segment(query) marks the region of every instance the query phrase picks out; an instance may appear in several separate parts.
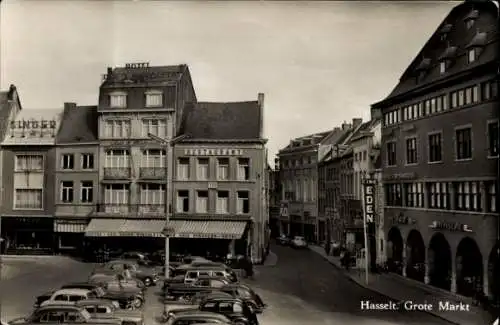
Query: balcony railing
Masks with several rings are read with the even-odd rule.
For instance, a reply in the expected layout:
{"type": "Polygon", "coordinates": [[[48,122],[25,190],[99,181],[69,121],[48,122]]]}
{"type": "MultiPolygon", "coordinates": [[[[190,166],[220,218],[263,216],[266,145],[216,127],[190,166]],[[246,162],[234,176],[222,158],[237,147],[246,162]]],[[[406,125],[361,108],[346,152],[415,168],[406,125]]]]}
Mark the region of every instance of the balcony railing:
{"type": "Polygon", "coordinates": [[[161,179],[166,178],[166,168],[160,167],[141,167],[140,170],[140,178],[147,179],[161,179]]]}
{"type": "Polygon", "coordinates": [[[105,169],[104,167],[104,178],[109,179],[127,179],[131,177],[131,170],[130,168],[120,167],[114,167],[110,168],[106,167],[105,169]]]}
{"type": "Polygon", "coordinates": [[[111,215],[122,216],[132,218],[138,218],[161,217],[165,216],[165,204],[125,204],[105,203],[101,203],[97,205],[96,212],[101,215],[111,215]]]}

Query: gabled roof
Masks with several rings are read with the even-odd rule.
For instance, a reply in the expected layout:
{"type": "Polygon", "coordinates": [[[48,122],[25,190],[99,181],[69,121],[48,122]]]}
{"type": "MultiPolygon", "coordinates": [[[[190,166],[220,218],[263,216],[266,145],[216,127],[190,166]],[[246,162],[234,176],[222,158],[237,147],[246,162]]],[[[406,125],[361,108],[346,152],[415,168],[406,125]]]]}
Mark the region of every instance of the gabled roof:
{"type": "Polygon", "coordinates": [[[245,101],[241,102],[203,102],[186,104],[179,134],[186,134],[190,137],[187,140],[260,140],[261,118],[262,113],[258,101],[245,101]]]}
{"type": "Polygon", "coordinates": [[[466,72],[488,64],[494,64],[498,59],[498,9],[492,1],[479,1],[466,1],[454,7],[425,44],[401,76],[397,85],[386,98],[372,105],[373,108],[383,108],[401,100],[406,94],[445,80],[449,80],[466,72]],[[463,55],[467,46],[478,32],[486,33],[483,43],[487,44],[481,54],[473,64],[468,64],[466,55],[463,55]],[[444,75],[440,74],[438,66],[440,57],[451,51],[455,62],[449,67],[444,75]],[[464,19],[476,9],[478,14],[474,14],[477,23],[470,29],[465,28],[464,19]],[[427,65],[425,77],[417,80],[417,76],[422,67],[420,66],[425,59],[432,60],[427,65]],[[447,34],[445,41],[441,37],[443,33],[447,34]],[[446,49],[454,47],[458,48],[455,50],[446,49]]]}
{"type": "Polygon", "coordinates": [[[76,106],[72,107],[66,107],[64,110],[60,128],[56,138],[56,144],[84,143],[89,142],[94,142],[98,140],[98,121],[97,106],[76,106]]]}

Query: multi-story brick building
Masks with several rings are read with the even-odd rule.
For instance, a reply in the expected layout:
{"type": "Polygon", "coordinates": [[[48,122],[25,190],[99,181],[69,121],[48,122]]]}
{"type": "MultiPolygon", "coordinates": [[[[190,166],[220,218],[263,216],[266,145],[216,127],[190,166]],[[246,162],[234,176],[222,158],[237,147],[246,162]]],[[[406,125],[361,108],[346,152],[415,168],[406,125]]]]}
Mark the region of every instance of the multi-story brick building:
{"type": "Polygon", "coordinates": [[[99,118],[98,129],[99,151],[98,159],[100,188],[97,209],[86,231],[86,236],[94,238],[94,243],[123,246],[125,242],[136,248],[141,242],[151,248],[161,244],[162,231],[165,224],[166,191],[170,186],[166,167],[171,158],[166,156],[167,152],[162,144],[150,137],[152,135],[169,141],[179,126],[186,102],[197,102],[189,70],[187,65],[153,67],[146,63],[135,63],[116,68],[109,68],[100,87],[98,108],[99,118]],[[127,240],[118,240],[126,236],[127,240]]]}
{"type": "Polygon", "coordinates": [[[55,212],[54,229],[56,240],[56,249],[61,253],[81,253],[83,247],[85,230],[90,220],[91,214],[95,212],[99,190],[98,156],[99,152],[99,145],[97,137],[97,127],[98,123],[97,106],[78,106],[74,103],[65,103],[63,116],[60,128],[56,138],[56,150],[55,157],[56,162],[55,185],[55,212]]]}
{"type": "Polygon", "coordinates": [[[268,165],[265,144],[262,131],[263,123],[263,94],[259,94],[258,101],[223,103],[197,103],[187,107],[179,134],[187,136],[173,147],[176,165],[174,183],[174,214],[170,226],[174,234],[171,243],[172,250],[185,250],[200,254],[208,253],[223,256],[228,253],[250,255],[256,263],[264,258],[267,240],[266,235],[269,221],[265,179],[268,165]]]}
{"type": "Polygon", "coordinates": [[[499,134],[498,129],[498,7],[493,1],[466,1],[453,8],[402,75],[397,85],[387,98],[373,105],[373,109],[381,110],[384,116],[382,135],[383,176],[385,184],[385,229],[388,241],[388,257],[402,274],[438,287],[465,295],[471,295],[474,287],[483,287],[484,293],[499,296],[499,260],[497,195],[498,189],[497,171],[499,134]]]}
{"type": "Polygon", "coordinates": [[[21,253],[25,252],[52,253],[54,248],[54,218],[55,191],[53,191],[55,176],[55,138],[59,128],[62,113],[62,109],[41,109],[35,110],[21,109],[15,90],[10,92],[7,106],[1,108],[11,111],[5,113],[8,130],[4,134],[1,145],[1,169],[2,189],[1,220],[2,236],[5,240],[7,247],[7,252],[14,252],[21,253]]]}

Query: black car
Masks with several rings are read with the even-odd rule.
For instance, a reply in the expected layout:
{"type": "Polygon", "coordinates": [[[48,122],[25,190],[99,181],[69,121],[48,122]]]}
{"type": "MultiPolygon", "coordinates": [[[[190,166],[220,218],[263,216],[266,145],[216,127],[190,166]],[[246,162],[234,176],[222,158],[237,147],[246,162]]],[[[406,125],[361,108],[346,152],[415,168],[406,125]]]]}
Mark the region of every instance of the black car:
{"type": "Polygon", "coordinates": [[[262,313],[267,306],[263,301],[260,296],[256,293],[249,287],[243,284],[227,284],[217,289],[223,292],[229,294],[234,298],[238,298],[244,301],[257,313],[262,313]]]}
{"type": "Polygon", "coordinates": [[[222,296],[214,297],[212,296],[200,302],[199,309],[201,311],[205,311],[218,313],[223,315],[230,319],[233,324],[238,325],[259,325],[258,321],[256,311],[252,309],[250,305],[246,302],[238,298],[231,298],[222,296]]]}

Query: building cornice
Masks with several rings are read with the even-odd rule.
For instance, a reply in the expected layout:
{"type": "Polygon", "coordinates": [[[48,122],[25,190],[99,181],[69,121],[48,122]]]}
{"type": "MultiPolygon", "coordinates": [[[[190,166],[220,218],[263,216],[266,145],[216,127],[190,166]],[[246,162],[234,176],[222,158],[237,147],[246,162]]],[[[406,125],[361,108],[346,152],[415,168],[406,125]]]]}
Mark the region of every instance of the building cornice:
{"type": "Polygon", "coordinates": [[[66,143],[58,143],[54,144],[58,147],[71,146],[87,146],[94,145],[98,146],[99,145],[99,141],[96,141],[92,142],[84,142],[66,143]]]}
{"type": "Polygon", "coordinates": [[[232,144],[230,143],[239,144],[266,144],[268,140],[269,139],[194,139],[189,138],[181,140],[177,143],[178,145],[183,144],[209,143],[210,143],[219,144],[217,143],[226,144],[232,144]]]}
{"type": "MultiPolygon", "coordinates": [[[[139,113],[137,112],[144,113],[175,113],[175,108],[122,108],[118,109],[102,108],[98,108],[97,111],[99,113],[139,113]]],[[[118,119],[121,117],[115,117],[118,119]]]]}

